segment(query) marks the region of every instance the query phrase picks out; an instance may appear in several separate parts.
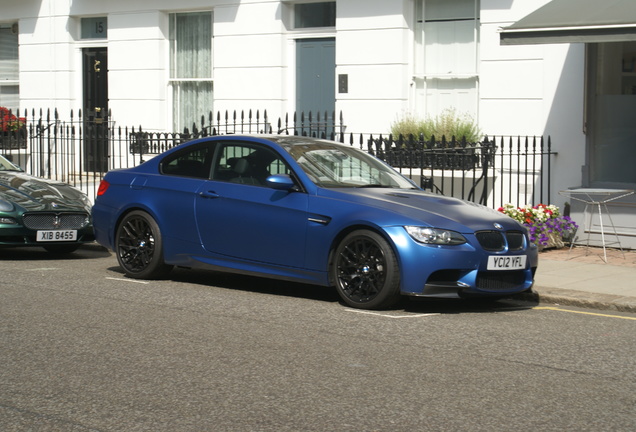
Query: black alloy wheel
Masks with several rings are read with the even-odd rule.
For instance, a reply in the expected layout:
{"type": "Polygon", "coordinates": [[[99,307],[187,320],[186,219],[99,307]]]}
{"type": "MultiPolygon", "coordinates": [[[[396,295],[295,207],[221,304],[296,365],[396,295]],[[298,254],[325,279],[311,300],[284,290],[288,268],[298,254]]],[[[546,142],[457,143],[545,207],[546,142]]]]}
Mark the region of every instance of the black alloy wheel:
{"type": "Polygon", "coordinates": [[[163,247],[161,234],[157,223],[150,215],[142,211],[132,211],[122,220],[116,231],[115,248],[119,264],[124,270],[127,276],[140,279],[155,279],[165,277],[172,267],[163,262],[163,247]]]}
{"type": "Polygon", "coordinates": [[[396,304],[400,299],[400,282],[399,267],[394,251],[386,240],[377,233],[366,230],[359,230],[351,233],[344,238],[335,251],[333,270],[333,277],[338,293],[346,304],[353,307],[367,309],[386,309],[396,304]]]}

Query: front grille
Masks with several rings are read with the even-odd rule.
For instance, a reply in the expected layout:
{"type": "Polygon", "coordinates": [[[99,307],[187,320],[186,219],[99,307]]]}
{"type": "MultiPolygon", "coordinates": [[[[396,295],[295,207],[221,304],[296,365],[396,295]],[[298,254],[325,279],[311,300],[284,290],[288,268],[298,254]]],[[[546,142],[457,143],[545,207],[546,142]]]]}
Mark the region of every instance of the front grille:
{"type": "Polygon", "coordinates": [[[512,290],[519,287],[525,283],[525,271],[521,270],[516,270],[514,271],[486,271],[478,273],[476,284],[478,289],[488,291],[505,291],[512,290]]]}
{"type": "Polygon", "coordinates": [[[500,251],[504,249],[504,238],[502,233],[498,231],[481,231],[476,233],[476,237],[480,244],[485,250],[492,251],[500,251]]]}
{"type": "Polygon", "coordinates": [[[28,213],[23,216],[23,220],[25,227],[35,230],[77,229],[85,228],[89,223],[89,216],[85,213],[28,213]]]}
{"type": "Polygon", "coordinates": [[[488,251],[500,251],[504,250],[507,244],[509,250],[523,250],[524,246],[524,233],[517,231],[512,231],[504,233],[497,231],[480,231],[475,234],[478,241],[483,248],[488,251]]]}
{"type": "Polygon", "coordinates": [[[507,232],[506,237],[508,244],[508,249],[512,251],[515,250],[522,250],[524,246],[524,241],[525,235],[521,232],[507,232]]]}

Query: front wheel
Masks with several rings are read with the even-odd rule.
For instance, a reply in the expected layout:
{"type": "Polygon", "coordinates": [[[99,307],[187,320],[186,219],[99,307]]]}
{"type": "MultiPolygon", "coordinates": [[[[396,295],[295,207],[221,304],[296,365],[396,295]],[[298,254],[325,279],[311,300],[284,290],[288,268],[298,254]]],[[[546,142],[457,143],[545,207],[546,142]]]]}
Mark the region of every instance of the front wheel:
{"type": "Polygon", "coordinates": [[[347,235],[336,248],[332,268],[332,276],[339,294],[345,303],[353,307],[365,309],[386,309],[396,304],[400,299],[400,277],[399,266],[394,251],[386,240],[377,233],[366,230],[358,230],[347,235]]]}
{"type": "Polygon", "coordinates": [[[158,279],[166,276],[173,266],[165,265],[163,258],[163,250],[162,237],[157,223],[150,215],[142,211],[134,211],[125,216],[117,228],[115,242],[115,250],[119,264],[124,270],[127,276],[140,279],[158,279]]]}

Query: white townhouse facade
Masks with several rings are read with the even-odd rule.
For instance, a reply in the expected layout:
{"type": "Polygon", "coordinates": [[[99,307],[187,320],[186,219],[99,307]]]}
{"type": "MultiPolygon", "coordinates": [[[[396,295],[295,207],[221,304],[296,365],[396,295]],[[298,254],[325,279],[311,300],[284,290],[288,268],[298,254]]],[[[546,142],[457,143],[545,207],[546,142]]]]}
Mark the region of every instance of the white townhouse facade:
{"type": "MultiPolygon", "coordinates": [[[[56,109],[61,113],[82,109],[86,116],[100,117],[110,109],[114,123],[154,131],[177,131],[211,111],[267,111],[271,120],[295,112],[342,112],[348,133],[387,134],[393,122],[407,113],[420,117],[434,117],[449,107],[476,120],[482,133],[491,136],[550,136],[554,152],[552,182],[555,191],[576,187],[635,189],[636,183],[636,43],[627,32],[609,41],[579,39],[503,42],[526,17],[551,2],[547,0],[193,0],[19,0],[0,0],[0,105],[14,109],[56,109]]],[[[636,248],[636,201],[629,197],[611,207],[624,246],[636,248]]],[[[562,206],[569,198],[554,193],[553,204],[562,206]]],[[[602,3],[632,3],[628,0],[608,0],[602,3]]],[[[575,218],[580,218],[581,207],[574,206],[575,218]]]]}

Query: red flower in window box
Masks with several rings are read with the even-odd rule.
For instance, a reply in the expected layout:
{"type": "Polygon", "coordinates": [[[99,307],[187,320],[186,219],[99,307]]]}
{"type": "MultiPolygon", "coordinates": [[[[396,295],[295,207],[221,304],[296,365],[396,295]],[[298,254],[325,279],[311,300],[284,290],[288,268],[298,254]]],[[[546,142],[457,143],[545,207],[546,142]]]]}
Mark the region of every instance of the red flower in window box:
{"type": "Polygon", "coordinates": [[[20,129],[25,126],[26,119],[22,117],[17,117],[12,114],[10,110],[4,107],[0,107],[0,128],[1,132],[16,131],[20,129]]]}

